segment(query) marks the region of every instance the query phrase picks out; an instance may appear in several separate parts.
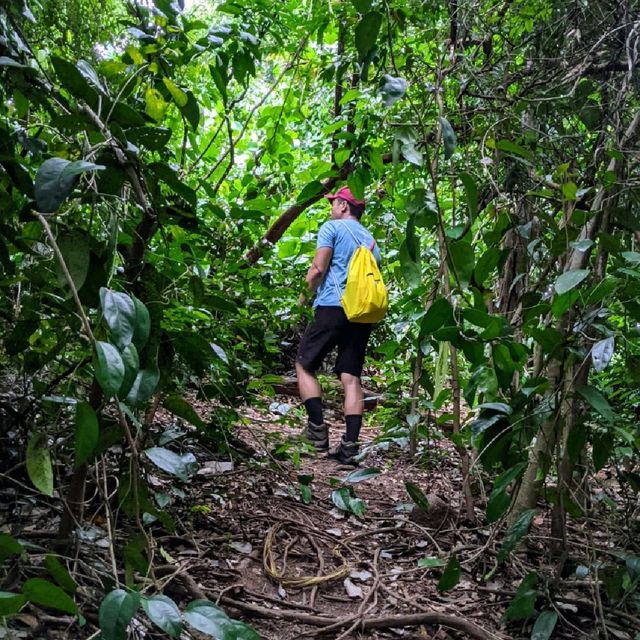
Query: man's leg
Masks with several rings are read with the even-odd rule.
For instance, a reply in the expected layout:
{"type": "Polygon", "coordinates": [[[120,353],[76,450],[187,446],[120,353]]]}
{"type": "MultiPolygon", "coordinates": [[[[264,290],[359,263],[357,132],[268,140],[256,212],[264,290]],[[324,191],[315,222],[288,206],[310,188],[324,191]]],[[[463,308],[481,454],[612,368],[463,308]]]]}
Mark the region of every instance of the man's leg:
{"type": "Polygon", "coordinates": [[[323,425],[322,394],[321,387],[314,373],[306,370],[298,361],[296,365],[297,380],[300,396],[305,406],[308,416],[310,422],[317,426],[323,425]]]}
{"type": "Polygon", "coordinates": [[[340,376],[344,391],[344,411],[346,426],[346,433],[345,440],[352,442],[357,442],[362,424],[363,403],[364,399],[361,385],[360,378],[348,373],[342,373],[340,376]]]}

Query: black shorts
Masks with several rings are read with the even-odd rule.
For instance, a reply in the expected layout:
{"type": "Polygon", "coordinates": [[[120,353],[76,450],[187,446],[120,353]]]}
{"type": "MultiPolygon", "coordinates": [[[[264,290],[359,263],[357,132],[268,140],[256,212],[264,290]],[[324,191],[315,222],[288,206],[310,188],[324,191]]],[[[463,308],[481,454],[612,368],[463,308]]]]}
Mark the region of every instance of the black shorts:
{"type": "Polygon", "coordinates": [[[365,355],[366,348],[372,329],[372,324],[350,322],[341,307],[329,306],[318,306],[315,310],[315,317],[304,333],[298,350],[297,361],[307,371],[314,373],[318,370],[326,356],[337,346],[338,351],[334,371],[339,376],[343,373],[347,373],[357,377],[361,376],[365,355]]]}

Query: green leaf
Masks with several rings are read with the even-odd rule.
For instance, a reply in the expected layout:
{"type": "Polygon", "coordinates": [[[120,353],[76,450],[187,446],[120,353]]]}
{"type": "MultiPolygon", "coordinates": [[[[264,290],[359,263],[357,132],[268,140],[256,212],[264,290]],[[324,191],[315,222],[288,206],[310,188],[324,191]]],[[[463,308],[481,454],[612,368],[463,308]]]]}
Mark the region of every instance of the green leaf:
{"type": "Polygon", "coordinates": [[[403,156],[408,162],[417,166],[423,166],[423,156],[421,152],[416,148],[413,142],[402,143],[400,150],[403,156]]]}
{"type": "Polygon", "coordinates": [[[184,612],[184,617],[187,623],[195,629],[203,633],[210,635],[217,639],[226,637],[226,631],[233,627],[233,622],[221,608],[206,600],[193,600],[186,608],[184,612]]]}
{"type": "Polygon", "coordinates": [[[149,598],[143,597],[141,601],[143,608],[150,620],[171,637],[178,638],[182,630],[182,620],[180,612],[173,600],[163,595],[156,595],[149,598]]]}
{"type": "Polygon", "coordinates": [[[531,616],[535,610],[535,603],[539,592],[535,589],[538,579],[537,573],[533,572],[526,575],[519,586],[514,597],[507,610],[504,617],[505,621],[525,619],[531,616]]]}
{"type": "Polygon", "coordinates": [[[384,102],[387,107],[391,106],[405,95],[408,85],[405,79],[398,77],[394,77],[388,74],[383,74],[382,81],[380,87],[380,92],[383,96],[384,102]]]}
{"type": "Polygon", "coordinates": [[[372,4],[372,0],[352,0],[353,5],[359,13],[364,14],[370,10],[372,4]]]}
{"type": "Polygon", "coordinates": [[[591,352],[593,366],[596,372],[601,372],[608,366],[614,353],[615,343],[614,337],[608,337],[608,338],[601,340],[594,345],[591,352]]]}
{"type": "Polygon", "coordinates": [[[127,628],[138,608],[140,600],[140,595],[136,592],[129,593],[122,589],[116,589],[108,594],[104,599],[101,604],[99,612],[99,624],[101,631],[101,636],[102,640],[127,640],[128,635],[127,628]]]}
{"type": "Polygon", "coordinates": [[[159,123],[163,121],[168,107],[168,103],[164,99],[161,93],[153,87],[147,87],[145,94],[145,111],[148,115],[159,123]]]}
{"type": "Polygon", "coordinates": [[[422,276],[420,267],[411,257],[409,250],[407,241],[405,239],[400,246],[399,256],[402,273],[403,276],[408,285],[413,288],[419,287],[422,281],[422,276]]]}
{"type": "Polygon", "coordinates": [[[502,546],[498,554],[497,559],[499,563],[504,561],[513,550],[521,539],[527,534],[537,509],[531,509],[523,512],[511,526],[506,535],[502,546]]]}
{"type": "Polygon", "coordinates": [[[8,534],[0,531],[0,565],[8,558],[13,555],[18,555],[22,553],[23,549],[22,545],[14,538],[8,534]]]}
{"type": "Polygon", "coordinates": [[[451,556],[437,585],[437,589],[442,592],[448,591],[454,588],[459,582],[461,575],[461,566],[456,556],[451,556]]]}
{"type": "Polygon", "coordinates": [[[478,208],[478,192],[474,177],[470,174],[462,171],[459,175],[464,187],[466,199],[470,217],[472,220],[476,216],[478,208]]]}
{"type": "Polygon", "coordinates": [[[54,213],[74,189],[79,174],[84,172],[102,170],[104,166],[82,161],[71,162],[61,158],[50,158],[43,163],[38,170],[34,185],[34,193],[38,210],[43,213],[54,213]]]}
{"type": "Polygon", "coordinates": [[[453,326],[455,323],[452,306],[446,298],[437,298],[429,308],[426,313],[421,322],[421,335],[429,335],[443,326],[453,326]]]}
{"type": "Polygon", "coordinates": [[[125,367],[121,355],[115,347],[108,342],[97,341],[95,348],[94,368],[96,378],[102,389],[106,397],[110,398],[118,392],[122,385],[125,374],[125,367]]]}
{"type": "Polygon", "coordinates": [[[64,565],[60,561],[57,556],[49,554],[46,557],[44,561],[44,565],[49,573],[58,584],[61,587],[69,594],[75,594],[77,590],[77,585],[64,565]]]}
{"type": "Polygon", "coordinates": [[[512,467],[498,476],[495,481],[493,489],[488,501],[486,513],[487,522],[491,523],[497,521],[505,512],[511,501],[511,497],[507,492],[509,485],[515,480],[520,477],[526,468],[527,464],[525,461],[512,467]]]}
{"type": "Polygon", "coordinates": [[[187,482],[192,474],[196,471],[198,467],[196,459],[192,453],[188,453],[181,456],[163,447],[152,447],[144,451],[145,455],[157,466],[161,469],[179,478],[185,482],[187,482]]]}
{"type": "Polygon", "coordinates": [[[0,56],[0,66],[4,66],[23,69],[28,69],[29,67],[7,56],[0,56]]]}
{"type": "Polygon", "coordinates": [[[139,353],[143,349],[147,342],[150,332],[150,315],[146,306],[134,296],[132,296],[135,308],[135,318],[134,331],[132,340],[139,353]]]}
{"type": "Polygon", "coordinates": [[[190,205],[195,208],[197,205],[197,193],[180,179],[174,169],[167,164],[162,162],[152,162],[149,166],[157,178],[163,182],[173,191],[186,201],[190,205]]]}
{"type": "Polygon", "coordinates": [[[589,269],[577,269],[566,272],[560,275],[554,283],[554,287],[557,294],[561,295],[573,289],[577,286],[589,275],[589,269]]]}
{"type": "Polygon", "coordinates": [[[166,397],[161,404],[170,412],[186,420],[201,430],[205,430],[205,424],[191,404],[179,395],[174,394],[166,397]]]}
{"type": "Polygon", "coordinates": [[[192,91],[188,90],[186,93],[187,97],[187,102],[185,106],[181,108],[181,111],[194,132],[197,130],[200,120],[200,108],[196,98],[192,91]]]}
{"type": "Polygon", "coordinates": [[[297,200],[298,203],[303,203],[323,192],[324,187],[320,181],[315,180],[308,184],[304,186],[298,195],[297,200]]]}
{"type": "Polygon", "coordinates": [[[429,568],[437,568],[445,565],[445,563],[442,559],[435,557],[427,557],[423,558],[419,558],[417,563],[418,567],[429,568]]]}
{"type": "Polygon", "coordinates": [[[366,14],[360,21],[356,27],[355,32],[355,43],[361,62],[366,57],[369,52],[375,45],[382,22],[382,15],[375,11],[366,14]]]}
{"type": "MultiPolygon", "coordinates": [[[[59,248],[72,280],[77,290],[81,289],[86,280],[90,264],[90,252],[89,237],[81,231],[71,231],[73,232],[61,234],[56,240],[59,248]]],[[[56,261],[56,269],[58,282],[61,287],[68,288],[68,282],[64,273],[59,265],[56,261]]]]}
{"type": "Polygon", "coordinates": [[[134,333],[134,329],[136,325],[136,309],[132,298],[126,293],[113,291],[102,286],[99,292],[100,296],[102,313],[112,339],[115,345],[121,350],[131,343],[134,333]]]}
{"type": "Polygon", "coordinates": [[[76,468],[88,460],[98,443],[99,431],[98,419],[96,414],[92,407],[86,402],[78,402],[76,406],[74,443],[75,459],[76,468]]]}
{"type": "Polygon", "coordinates": [[[144,147],[149,150],[154,151],[163,150],[171,138],[172,132],[170,128],[144,126],[142,127],[135,127],[127,129],[126,134],[128,140],[134,144],[144,147]]]}
{"type": "Polygon", "coordinates": [[[19,612],[26,602],[25,595],[8,592],[0,591],[0,618],[19,612]]]}
{"type": "Polygon", "coordinates": [[[74,615],[78,612],[77,607],[73,599],[60,588],[47,580],[39,578],[33,578],[26,581],[23,586],[23,594],[28,601],[38,605],[43,606],[61,611],[74,615]]]}
{"type": "Polygon", "coordinates": [[[376,468],[364,468],[362,469],[357,469],[353,471],[346,476],[343,481],[350,484],[355,484],[375,477],[380,474],[380,470],[376,468]]]}
{"type": "Polygon", "coordinates": [[[426,512],[430,510],[430,505],[428,500],[426,496],[420,488],[414,483],[409,481],[405,481],[405,488],[409,496],[414,503],[416,505],[420,508],[426,512]]]}
{"type": "Polygon", "coordinates": [[[125,370],[124,378],[118,393],[118,397],[126,397],[130,391],[137,377],[140,365],[138,351],[132,342],[121,351],[121,355],[125,370]]]}
{"type": "Polygon", "coordinates": [[[53,56],[51,62],[60,83],[74,98],[86,101],[91,106],[95,106],[98,97],[94,90],[89,84],[86,79],[76,66],[72,63],[59,57],[53,56]]]}
{"type": "Polygon", "coordinates": [[[549,640],[557,623],[558,615],[556,611],[544,611],[537,618],[532,631],[531,640],[549,640]]]}
{"type": "Polygon", "coordinates": [[[455,270],[458,279],[463,287],[468,285],[471,280],[475,266],[474,259],[474,253],[472,243],[466,240],[458,240],[460,241],[450,242],[448,246],[448,256],[455,270]]]}
{"type": "Polygon", "coordinates": [[[168,78],[162,78],[163,83],[169,92],[176,105],[180,108],[186,107],[188,102],[188,98],[187,94],[168,78]]]}
{"type": "Polygon", "coordinates": [[[48,442],[47,435],[43,432],[36,432],[31,437],[28,443],[26,455],[26,466],[29,477],[34,486],[44,494],[51,497],[53,494],[53,473],[48,442]]]}
{"type": "Polygon", "coordinates": [[[610,433],[596,433],[593,437],[592,455],[595,469],[597,471],[601,470],[608,462],[613,450],[614,442],[613,435],[610,433]]]}
{"type": "Polygon", "coordinates": [[[577,387],[578,392],[588,403],[596,411],[609,423],[614,423],[615,415],[606,398],[595,388],[589,385],[582,385],[577,387]]]}
{"type": "Polygon", "coordinates": [[[456,135],[449,121],[443,117],[439,117],[439,119],[444,147],[445,159],[449,159],[455,151],[457,143],[456,135]]]}
{"type": "Polygon", "coordinates": [[[333,504],[339,509],[343,511],[350,512],[349,505],[351,497],[349,489],[345,487],[332,491],[331,497],[333,504]]]}
{"type": "Polygon", "coordinates": [[[503,139],[495,142],[495,148],[507,153],[509,155],[519,157],[529,161],[530,162],[534,162],[534,156],[530,151],[518,144],[509,140],[503,139]]]}
{"type": "Polygon", "coordinates": [[[365,501],[359,498],[351,498],[349,502],[349,511],[358,517],[362,517],[366,512],[366,505],[365,501]]]}
{"type": "Polygon", "coordinates": [[[139,370],[126,398],[127,403],[135,407],[143,407],[151,397],[156,389],[160,379],[160,372],[158,367],[139,370]]]}

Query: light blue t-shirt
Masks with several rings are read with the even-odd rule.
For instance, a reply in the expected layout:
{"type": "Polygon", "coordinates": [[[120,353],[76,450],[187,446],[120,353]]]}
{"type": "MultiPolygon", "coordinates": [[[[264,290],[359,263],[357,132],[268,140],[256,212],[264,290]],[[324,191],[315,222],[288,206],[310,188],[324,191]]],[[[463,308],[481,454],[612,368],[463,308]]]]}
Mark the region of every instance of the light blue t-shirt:
{"type": "MultiPolygon", "coordinates": [[[[370,232],[356,220],[330,220],[323,224],[318,232],[317,248],[328,247],[334,249],[327,273],[317,292],[313,306],[342,306],[340,300],[343,294],[346,283],[348,267],[353,254],[362,243],[370,249],[374,241],[370,232]]],[[[380,264],[380,252],[376,242],[372,250],[376,261],[380,264]]]]}

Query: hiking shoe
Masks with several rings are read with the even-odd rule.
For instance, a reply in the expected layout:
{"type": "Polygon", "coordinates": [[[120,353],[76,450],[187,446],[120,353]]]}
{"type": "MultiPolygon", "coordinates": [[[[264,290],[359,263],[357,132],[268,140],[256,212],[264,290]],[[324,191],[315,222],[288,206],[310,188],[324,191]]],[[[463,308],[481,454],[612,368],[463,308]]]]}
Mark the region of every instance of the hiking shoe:
{"type": "Polygon", "coordinates": [[[314,422],[308,421],[305,433],[306,437],[315,448],[318,451],[325,451],[329,449],[328,429],[325,424],[316,425],[314,422]]]}
{"type": "Polygon", "coordinates": [[[358,461],[355,459],[359,452],[359,447],[358,443],[345,440],[344,435],[339,444],[330,451],[327,456],[330,459],[334,460],[343,465],[358,466],[358,461]]]}

